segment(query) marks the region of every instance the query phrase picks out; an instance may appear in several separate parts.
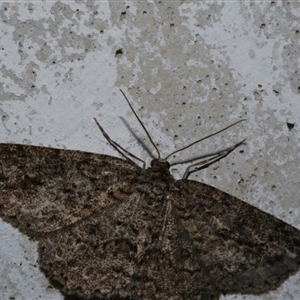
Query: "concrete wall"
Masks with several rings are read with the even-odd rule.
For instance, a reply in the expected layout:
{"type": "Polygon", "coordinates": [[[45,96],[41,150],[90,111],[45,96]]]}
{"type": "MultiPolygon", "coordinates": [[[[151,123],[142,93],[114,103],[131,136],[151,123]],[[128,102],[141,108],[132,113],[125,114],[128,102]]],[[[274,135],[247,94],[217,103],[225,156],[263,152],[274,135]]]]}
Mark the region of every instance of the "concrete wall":
{"type": "MultiPolygon", "coordinates": [[[[162,152],[163,156],[197,139],[220,129],[242,118],[246,121],[176,156],[175,161],[215,151],[234,144],[246,137],[248,142],[222,161],[191,177],[223,190],[260,208],[300,229],[299,163],[300,143],[300,111],[299,32],[300,4],[296,1],[173,1],[8,1],[0,3],[0,108],[1,118],[0,141],[72,149],[117,155],[107,144],[92,119],[96,117],[113,139],[148,163],[151,158],[131,134],[125,123],[152,149],[149,142],[119,91],[121,87],[129,98],[162,152]]],[[[38,268],[36,244],[6,223],[1,222],[0,293],[0,299],[63,299],[60,293],[52,287],[38,268]]],[[[300,299],[300,273],[297,274],[275,291],[261,296],[227,296],[223,299],[300,299]]],[[[180,178],[184,172],[186,164],[173,169],[175,178],[180,178]]]]}

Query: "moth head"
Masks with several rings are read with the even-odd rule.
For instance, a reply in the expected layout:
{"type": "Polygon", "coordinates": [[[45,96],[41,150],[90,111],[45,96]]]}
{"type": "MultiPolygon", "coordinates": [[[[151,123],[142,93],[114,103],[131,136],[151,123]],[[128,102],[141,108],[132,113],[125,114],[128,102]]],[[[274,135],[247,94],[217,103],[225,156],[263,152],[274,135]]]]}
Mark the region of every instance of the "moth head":
{"type": "Polygon", "coordinates": [[[170,164],[166,159],[162,159],[161,158],[157,159],[153,159],[151,162],[151,167],[154,168],[163,168],[161,167],[165,168],[165,166],[168,170],[170,168],[170,164]]]}

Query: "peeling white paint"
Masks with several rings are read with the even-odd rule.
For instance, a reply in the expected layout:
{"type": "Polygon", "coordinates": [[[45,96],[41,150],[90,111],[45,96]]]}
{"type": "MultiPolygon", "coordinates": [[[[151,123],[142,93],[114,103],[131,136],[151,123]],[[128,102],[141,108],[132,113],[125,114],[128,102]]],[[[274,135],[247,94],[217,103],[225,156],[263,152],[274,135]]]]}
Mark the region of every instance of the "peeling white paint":
{"type": "MultiPolygon", "coordinates": [[[[281,218],[300,229],[299,162],[300,119],[299,28],[300,6],[298,2],[278,1],[225,1],[182,2],[178,1],[100,1],[93,2],[61,1],[27,2],[12,1],[0,3],[0,83],[1,142],[25,143],[103,153],[116,155],[103,139],[92,118],[96,117],[114,140],[149,162],[148,155],[130,134],[120,116],[124,118],[138,136],[144,138],[144,133],[134,118],[118,89],[123,88],[164,155],[197,139],[220,129],[241,118],[247,118],[246,122],[181,154],[185,158],[221,149],[247,137],[247,144],[223,161],[194,177],[228,192],[281,218]],[[286,122],[295,123],[294,128],[289,131],[286,122]],[[120,48],[123,54],[115,55],[120,48]]],[[[37,267],[36,245],[2,221],[0,228],[1,233],[0,264],[0,299],[7,299],[12,295],[19,299],[63,299],[57,290],[49,288],[50,284],[37,267]]],[[[279,290],[260,296],[227,296],[223,299],[300,299],[300,274],[288,280],[279,290]]],[[[177,166],[177,177],[184,173],[184,166],[177,166]]]]}

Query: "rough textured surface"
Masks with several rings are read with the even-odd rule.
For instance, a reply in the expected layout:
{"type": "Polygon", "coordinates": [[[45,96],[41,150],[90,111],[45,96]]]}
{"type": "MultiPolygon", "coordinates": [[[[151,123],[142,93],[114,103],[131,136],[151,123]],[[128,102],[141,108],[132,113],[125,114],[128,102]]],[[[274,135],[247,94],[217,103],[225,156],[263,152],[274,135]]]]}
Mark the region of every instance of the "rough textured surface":
{"type": "Polygon", "coordinates": [[[175,181],[169,172],[167,163],[162,160],[145,170],[119,158],[82,152],[21,145],[0,144],[0,215],[31,237],[39,241],[39,263],[50,279],[59,281],[65,294],[74,294],[85,298],[102,297],[106,298],[125,297],[140,299],[218,299],[221,294],[238,292],[247,293],[261,293],[275,288],[292,273],[300,268],[300,231],[268,214],[226,193],[196,181],[184,180],[175,181]]]}
{"type": "MultiPolygon", "coordinates": [[[[247,122],[184,153],[178,159],[188,158],[222,149],[247,137],[247,145],[208,169],[194,174],[191,178],[208,184],[246,201],[300,229],[299,167],[300,163],[300,103],[299,99],[300,69],[299,25],[300,11],[299,1],[124,1],[1,1],[0,26],[1,61],[0,76],[0,131],[1,143],[28,144],[64,149],[71,149],[112,155],[111,149],[106,145],[93,121],[93,117],[97,117],[116,141],[149,163],[147,154],[129,133],[120,116],[139,137],[143,136],[118,89],[125,91],[165,154],[181,147],[194,140],[224,127],[240,118],[246,118],[247,122]]],[[[63,299],[59,292],[53,288],[38,267],[37,243],[32,241],[8,224],[0,220],[0,299],[63,299]]],[[[300,271],[276,290],[260,296],[247,296],[246,300],[289,300],[300,299],[300,271]]],[[[178,179],[182,177],[186,166],[178,165],[170,171],[178,179]]],[[[243,296],[234,294],[223,299],[245,300],[243,296]]]]}

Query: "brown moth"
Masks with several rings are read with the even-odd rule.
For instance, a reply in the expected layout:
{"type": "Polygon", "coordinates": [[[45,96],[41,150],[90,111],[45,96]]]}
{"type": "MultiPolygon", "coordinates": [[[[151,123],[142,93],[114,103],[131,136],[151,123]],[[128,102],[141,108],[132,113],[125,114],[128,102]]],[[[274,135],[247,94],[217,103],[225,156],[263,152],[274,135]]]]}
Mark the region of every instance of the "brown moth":
{"type": "Polygon", "coordinates": [[[49,278],[60,282],[63,293],[89,299],[93,298],[110,299],[119,298],[144,299],[218,299],[221,294],[240,293],[261,293],[274,289],[300,267],[300,231],[284,222],[218,189],[196,181],[188,180],[188,175],[226,156],[244,141],[190,166],[181,181],[176,181],[169,172],[170,165],[167,160],[173,153],[163,159],[147,131],[146,132],[157,152],[158,156],[147,170],[136,164],[132,159],[138,159],[112,140],[97,122],[106,139],[125,159],[100,154],[22,145],[0,144],[0,216],[38,242],[40,266],[49,278]]]}

